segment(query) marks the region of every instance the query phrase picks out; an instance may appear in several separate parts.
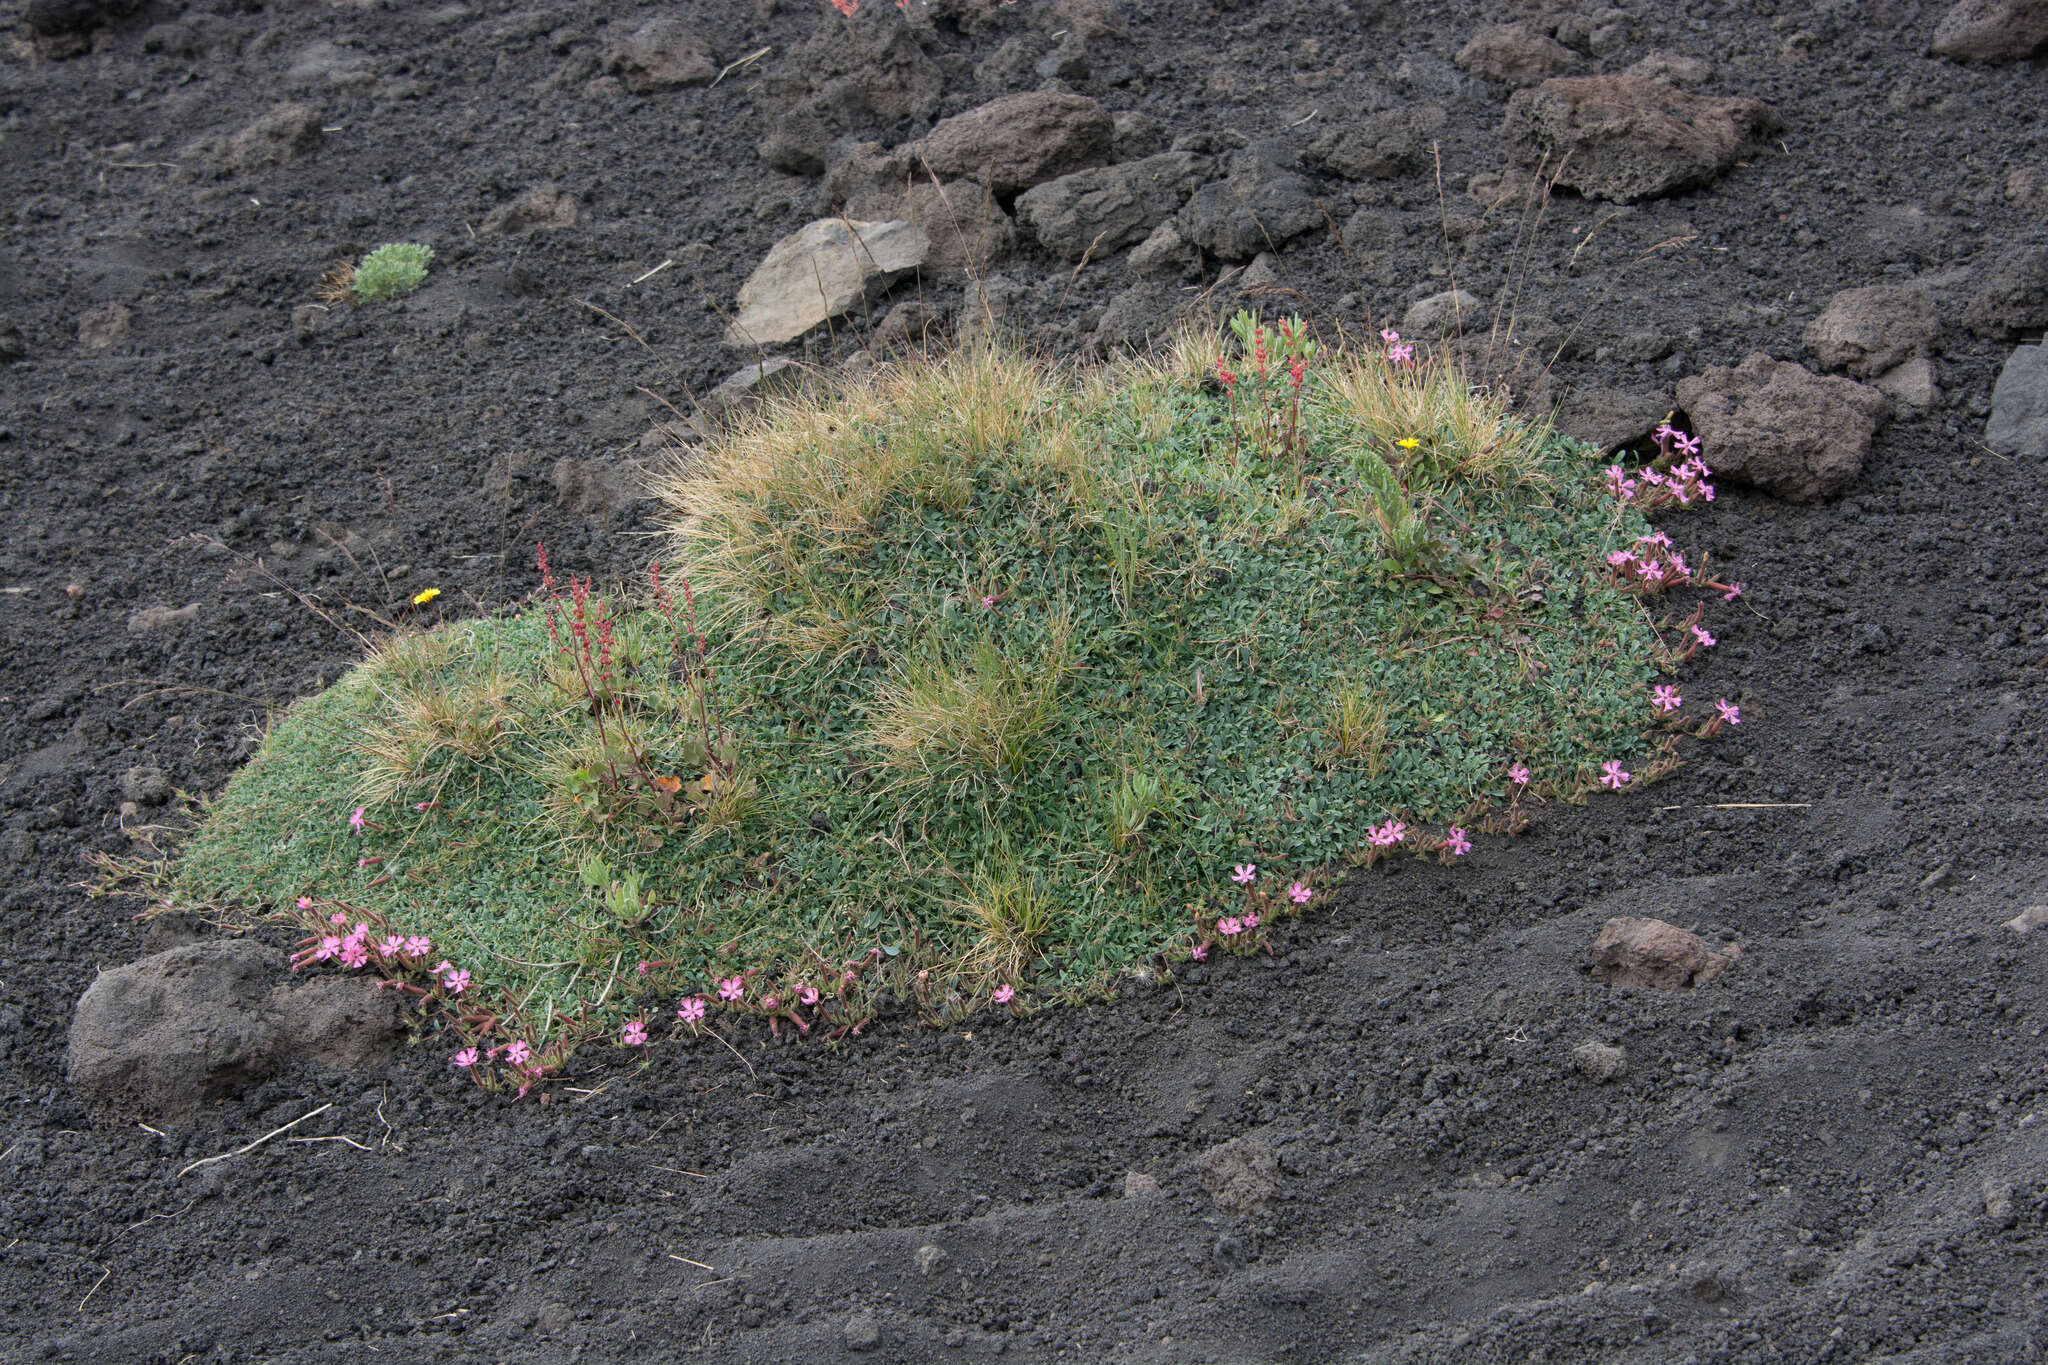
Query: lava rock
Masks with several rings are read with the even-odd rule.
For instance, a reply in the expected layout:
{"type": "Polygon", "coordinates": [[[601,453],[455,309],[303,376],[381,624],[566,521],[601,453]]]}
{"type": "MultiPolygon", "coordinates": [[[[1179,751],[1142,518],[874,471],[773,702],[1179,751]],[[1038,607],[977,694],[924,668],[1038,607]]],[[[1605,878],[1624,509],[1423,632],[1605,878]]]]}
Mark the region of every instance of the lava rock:
{"type": "Polygon", "coordinates": [[[552,471],[558,504],[563,510],[577,516],[606,519],[651,496],[646,470],[631,461],[614,462],[601,459],[581,459],[565,456],[557,461],[552,471]]]}
{"type": "Polygon", "coordinates": [[[1430,139],[1443,128],[1447,115],[1440,104],[1426,103],[1402,109],[1378,112],[1352,123],[1341,123],[1327,130],[1304,155],[1304,164],[1321,173],[1351,180],[1392,178],[1417,167],[1430,139]]]}
{"type": "Polygon", "coordinates": [[[181,608],[159,606],[140,609],[130,615],[126,626],[131,634],[142,635],[153,634],[191,624],[197,617],[199,610],[198,605],[194,603],[181,608]]]}
{"type": "Polygon", "coordinates": [[[1582,1074],[1599,1083],[1608,1083],[1625,1075],[1627,1070],[1627,1057],[1623,1049],[1588,1040],[1574,1048],[1571,1055],[1574,1065],[1582,1074]]]}
{"type": "Polygon", "coordinates": [[[1856,482],[1875,434],[1889,416],[1890,402],[1877,390],[1841,377],[1816,375],[1800,366],[1756,353],[1737,367],[1710,367],[1702,375],[1681,380],[1677,388],[1678,404],[1691,419],[1693,434],[1704,442],[1706,457],[1718,476],[1746,483],[1793,502],[1812,502],[1835,496],[1856,482]]]}
{"type": "Polygon", "coordinates": [[[1556,176],[1556,183],[1586,195],[1626,203],[1709,183],[1736,160],[1746,140],[1771,122],[1767,107],[1753,99],[1695,97],[1661,81],[1626,75],[1554,78],[1517,93],[1510,100],[1500,135],[1511,159],[1526,167],[1544,167],[1556,176]]]}
{"type": "Polygon", "coordinates": [[[1227,1213],[1252,1213],[1262,1211],[1278,1197],[1281,1188],[1279,1165],[1274,1151],[1268,1144],[1241,1136],[1206,1151],[1197,1159],[1201,1182],[1217,1207],[1227,1213]]]}
{"type": "Polygon", "coordinates": [[[315,147],[322,137],[322,124],[317,111],[302,103],[281,104],[233,135],[203,138],[185,146],[182,156],[217,174],[241,175],[285,164],[315,147]]]}
{"type": "Polygon", "coordinates": [[[1409,339],[1442,337],[1461,333],[1466,327],[1490,321],[1485,313],[1486,301],[1464,290],[1451,290],[1432,294],[1410,305],[1403,315],[1402,334],[1409,339]]]}
{"type": "Polygon", "coordinates": [[[2001,370],[1993,390],[1992,408],[1985,430],[1985,442],[1996,452],[2048,460],[2048,344],[2017,347],[2001,370]]]}
{"type": "Polygon", "coordinates": [[[2010,249],[1994,261],[1966,307],[1963,320],[1972,331],[1981,336],[2005,340],[2031,330],[2048,327],[2048,246],[2034,245],[2010,249]]]}
{"type": "Polygon", "coordinates": [[[1131,273],[1139,278],[1153,280],[1179,279],[1199,270],[1200,252],[1182,237],[1176,225],[1169,221],[1162,223],[1142,242],[1131,251],[1126,263],[1131,273]]]}
{"type": "Polygon", "coordinates": [[[1106,161],[1112,152],[1115,131],[1112,116],[1094,99],[1068,93],[1041,91],[1005,96],[940,122],[917,146],[917,153],[941,177],[960,176],[983,183],[996,195],[1005,198],[1036,185],[1106,161]]]}
{"type": "Polygon", "coordinates": [[[1699,935],[1657,919],[1618,917],[1605,922],[1591,949],[1591,972],[1595,979],[1609,984],[1671,990],[1703,985],[1719,977],[1734,964],[1735,957],[1711,951],[1699,935]]]}
{"type": "Polygon", "coordinates": [[[1139,161],[1076,172],[1038,185],[1024,192],[1016,201],[1018,219],[1048,250],[1076,262],[1091,254],[1097,258],[1142,240],[1177,212],[1193,192],[1214,173],[1213,158],[1183,151],[1162,153],[1139,161]]]}
{"type": "Polygon", "coordinates": [[[579,213],[576,200],[551,181],[538,186],[487,215],[477,230],[483,235],[520,233],[534,228],[550,230],[572,227],[578,222],[579,213]]]}
{"type": "Polygon", "coordinates": [[[1227,262],[1247,261],[1322,224],[1323,219],[1306,178],[1290,165],[1284,149],[1269,145],[1244,149],[1232,155],[1227,179],[1199,188],[1174,220],[1183,238],[1227,262]]]}
{"type": "Polygon", "coordinates": [[[707,85],[717,77],[719,68],[710,48],[699,35],[695,25],[676,15],[659,15],[645,21],[630,33],[606,42],[602,59],[604,72],[618,77],[630,92],[642,94],[663,90],[707,85]]]}
{"type": "Polygon", "coordinates": [[[93,350],[109,348],[132,335],[132,311],[118,303],[112,303],[82,315],[78,323],[78,340],[83,347],[93,350]]]}
{"type": "Polygon", "coordinates": [[[1840,292],[1834,296],[1825,312],[1805,330],[1804,341],[1824,369],[1845,371],[1862,379],[1893,370],[1915,356],[1923,355],[1939,331],[1935,305],[1924,293],[1908,285],[1874,285],[1840,292]]]}
{"type": "Polygon", "coordinates": [[[947,283],[982,274],[1013,255],[1019,242],[1016,224],[984,186],[965,179],[935,185],[929,179],[921,181],[856,195],[847,201],[845,212],[852,218],[876,221],[906,220],[918,226],[929,240],[929,250],[919,269],[924,280],[947,283]]]}
{"type": "Polygon", "coordinates": [[[725,334],[728,344],[745,348],[791,341],[830,318],[842,314],[872,292],[879,293],[920,266],[930,253],[930,240],[923,230],[906,221],[875,223],[834,218],[817,220],[778,241],[738,292],[738,313],[725,334]]]}
{"type": "Polygon", "coordinates": [[[168,800],[173,790],[171,780],[163,770],[152,766],[137,766],[125,770],[120,777],[120,789],[125,799],[144,805],[159,805],[168,800]]]}
{"type": "Polygon", "coordinates": [[[1163,1190],[1157,1178],[1151,1174],[1133,1171],[1126,1174],[1123,1186],[1123,1198],[1131,1200],[1151,1200],[1163,1198],[1163,1190]]]}

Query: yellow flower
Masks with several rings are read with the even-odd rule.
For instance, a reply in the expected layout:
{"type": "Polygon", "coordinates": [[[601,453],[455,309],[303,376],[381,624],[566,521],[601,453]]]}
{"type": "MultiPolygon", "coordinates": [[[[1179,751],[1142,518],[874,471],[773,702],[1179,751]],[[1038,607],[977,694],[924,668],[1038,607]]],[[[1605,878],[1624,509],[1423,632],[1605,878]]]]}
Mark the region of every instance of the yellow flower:
{"type": "Polygon", "coordinates": [[[1411,437],[1398,440],[1395,444],[1402,448],[1411,450],[1419,447],[1419,439],[1411,437]]]}
{"type": "Polygon", "coordinates": [[[440,595],[440,590],[436,588],[427,588],[414,596],[411,600],[413,605],[421,606],[431,602],[440,595]]]}

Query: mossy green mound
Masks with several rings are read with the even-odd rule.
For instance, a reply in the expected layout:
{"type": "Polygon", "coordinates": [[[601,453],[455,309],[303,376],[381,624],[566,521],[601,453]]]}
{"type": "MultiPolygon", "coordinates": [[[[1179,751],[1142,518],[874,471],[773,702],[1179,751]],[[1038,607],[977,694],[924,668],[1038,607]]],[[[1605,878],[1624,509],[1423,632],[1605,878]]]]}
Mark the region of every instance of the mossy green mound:
{"type": "Polygon", "coordinates": [[[431,938],[533,1036],[617,1020],[648,992],[700,991],[752,968],[747,1001],[817,985],[878,947],[907,970],[896,987],[943,1016],[998,988],[1088,989],[1121,967],[1188,948],[1195,906],[1217,905],[1236,863],[1322,891],[1367,854],[1367,827],[1398,818],[1413,852],[1435,850],[1447,825],[1480,826],[1509,795],[1508,767],[1527,763],[1541,789],[1582,791],[1605,759],[1638,760],[1665,742],[1643,690],[1667,655],[1637,596],[1615,583],[1603,560],[1649,530],[1638,512],[1602,492],[1593,451],[1509,418],[1449,373],[1281,344],[1262,381],[1247,358],[1218,382],[1219,338],[1192,334],[1163,361],[1075,374],[984,351],[890,369],[835,394],[782,400],[664,480],[676,538],[659,586],[585,597],[564,589],[509,618],[462,621],[394,638],[333,688],[294,707],[216,803],[175,869],[175,899],[339,912],[431,938]]]}

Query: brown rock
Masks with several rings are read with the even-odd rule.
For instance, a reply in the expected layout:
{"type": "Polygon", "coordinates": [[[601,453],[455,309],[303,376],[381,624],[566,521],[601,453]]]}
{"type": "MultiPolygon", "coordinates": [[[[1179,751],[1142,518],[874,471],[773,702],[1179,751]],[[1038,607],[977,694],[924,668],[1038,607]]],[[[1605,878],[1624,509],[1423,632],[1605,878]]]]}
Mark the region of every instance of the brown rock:
{"type": "Polygon", "coordinates": [[[1591,949],[1591,968],[1594,979],[1614,985],[1677,989],[1707,984],[1732,966],[1736,957],[1711,951],[1700,936],[1660,920],[1622,917],[1605,922],[1591,949]]]}
{"type": "Polygon", "coordinates": [[[1959,0],[1938,23],[1929,46],[1935,54],[1963,60],[2005,62],[2022,60],[2048,43],[2048,0],[1959,0]]]}
{"type": "Polygon", "coordinates": [[[1745,140],[1769,122],[1767,107],[1756,100],[1696,97],[1663,82],[1630,75],[1552,78],[1533,89],[1519,90],[1510,100],[1501,135],[1510,157],[1526,167],[1542,166],[1556,175],[1556,183],[1590,196],[1626,203],[1709,182],[1734,162],[1745,140]]]}
{"type": "Polygon", "coordinates": [[[1924,353],[1939,331],[1935,305],[1924,293],[1908,285],[1875,285],[1840,292],[1834,296],[1825,312],[1805,330],[1804,340],[1824,369],[1845,371],[1862,379],[1885,373],[1924,353]]]}
{"type": "Polygon", "coordinates": [[[940,185],[926,180],[904,186],[901,182],[890,191],[861,193],[847,201],[845,212],[851,218],[873,221],[907,220],[918,227],[929,241],[929,251],[920,267],[925,277],[942,283],[984,273],[1014,253],[1019,239],[1015,223],[982,185],[963,179],[940,185]]]}
{"type": "Polygon", "coordinates": [[[185,147],[184,157],[211,164],[216,170],[229,175],[240,175],[284,164],[316,146],[322,135],[319,114],[305,104],[282,103],[233,136],[203,138],[185,147]]]}
{"type": "Polygon", "coordinates": [[[999,196],[1007,196],[1056,177],[1105,162],[1112,152],[1114,121],[1098,102],[1082,96],[1056,92],[1032,92],[1006,96],[940,122],[917,147],[921,156],[940,177],[961,176],[981,182],[999,196]]]}
{"type": "Polygon", "coordinates": [[[1577,60],[1576,54],[1548,36],[1522,23],[1489,26],[1478,31],[1455,56],[1458,68],[1490,80],[1519,86],[1534,84],[1569,68],[1577,60]]]}
{"type": "Polygon", "coordinates": [[[1279,1165],[1271,1146],[1247,1137],[1239,1137],[1205,1151],[1198,1161],[1201,1183],[1219,1209],[1231,1213],[1250,1213],[1264,1210],[1280,1193],[1279,1165]]]}
{"type": "Polygon", "coordinates": [[[607,73],[618,77],[629,90],[637,93],[710,84],[720,70],[707,44],[699,37],[695,26],[674,15],[661,15],[647,20],[631,33],[605,43],[602,66],[607,73]]]}
{"type": "Polygon", "coordinates": [[[88,349],[105,349],[125,339],[132,333],[132,312],[122,304],[114,303],[81,315],[78,324],[78,337],[80,344],[88,349]]]}
{"type": "Polygon", "coordinates": [[[1844,378],[1815,375],[1802,367],[1757,353],[1736,368],[1714,367],[1679,383],[1676,396],[1704,447],[1704,457],[1718,476],[1751,485],[1793,502],[1811,502],[1838,495],[1857,480],[1874,435],[1889,416],[1890,402],[1877,390],[1844,378]]]}
{"type": "Polygon", "coordinates": [[[578,219],[576,200],[552,182],[547,182],[495,210],[484,219],[479,229],[481,234],[516,233],[534,228],[556,229],[574,226],[578,219]]]}

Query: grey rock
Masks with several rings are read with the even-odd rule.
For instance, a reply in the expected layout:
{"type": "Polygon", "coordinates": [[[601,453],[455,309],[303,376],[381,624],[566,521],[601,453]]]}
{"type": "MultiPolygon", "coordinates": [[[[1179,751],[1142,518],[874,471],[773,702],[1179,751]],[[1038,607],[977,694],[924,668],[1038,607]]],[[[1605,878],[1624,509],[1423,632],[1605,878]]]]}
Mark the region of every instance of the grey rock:
{"type": "Polygon", "coordinates": [[[1173,216],[1215,169],[1212,158],[1188,152],[1167,152],[1138,161],[1081,171],[1039,184],[1020,195],[1016,202],[1018,221],[1049,250],[1076,262],[1092,252],[1095,259],[1145,239],[1155,228],[1173,216]]]}
{"type": "Polygon", "coordinates": [[[1114,141],[1114,120],[1097,101],[1078,95],[1049,91],[1008,95],[940,122],[917,146],[918,155],[941,177],[963,177],[983,183],[997,196],[1008,196],[1063,175],[1107,161],[1114,141]]]}
{"type": "Polygon", "coordinates": [[[1126,1175],[1123,1186],[1123,1198],[1131,1200],[1151,1200],[1163,1198],[1163,1191],[1159,1180],[1151,1174],[1134,1171],[1129,1171],[1126,1175]]]}
{"type": "Polygon", "coordinates": [[[1672,407],[1668,391],[1591,388],[1569,392],[1557,410],[1556,427],[1565,435],[1592,444],[1607,453],[1648,440],[1649,433],[1666,417],[1672,407]]]}
{"type": "Polygon", "coordinates": [[[769,119],[768,131],[756,146],[757,154],[770,165],[791,174],[808,176],[822,174],[827,169],[827,157],[834,138],[834,128],[813,108],[807,105],[780,112],[769,119]]]}
{"type": "Polygon", "coordinates": [[[881,1331],[879,1322],[874,1314],[869,1312],[858,1312],[849,1317],[842,1330],[842,1340],[849,1351],[864,1352],[876,1349],[881,1343],[881,1331]]]}
{"type": "Polygon", "coordinates": [[[646,470],[631,461],[614,462],[601,459],[580,459],[564,456],[557,461],[551,473],[561,509],[575,515],[605,519],[651,496],[646,470]]]}
{"type": "Polygon", "coordinates": [[[1937,384],[1934,364],[1931,358],[1923,355],[1909,360],[1873,378],[1870,384],[1902,408],[1925,411],[1941,402],[1942,394],[1937,384]]]}
{"type": "Polygon", "coordinates": [[[1132,250],[1127,260],[1127,266],[1133,274],[1142,279],[1161,280],[1182,279],[1200,268],[1200,253],[1183,238],[1173,221],[1162,222],[1143,242],[1132,250]]]}
{"type": "Polygon", "coordinates": [[[1281,1189],[1279,1165],[1273,1149],[1267,1144],[1241,1135],[1202,1153],[1197,1162],[1201,1183],[1219,1209],[1228,1213],[1251,1213],[1263,1211],[1278,1197],[1281,1189]]]}
{"type": "Polygon", "coordinates": [[[1443,128],[1447,115],[1442,105],[1428,103],[1370,114],[1355,122],[1337,124],[1324,132],[1303,157],[1306,164],[1321,173],[1352,180],[1392,178],[1419,166],[1431,138],[1443,128]]]}
{"type": "Polygon", "coordinates": [[[322,86],[345,89],[373,84],[375,79],[363,54],[323,39],[309,44],[297,52],[285,74],[285,83],[298,88],[322,86]]]}
{"type": "Polygon", "coordinates": [[[1004,335],[1009,316],[1028,292],[1024,286],[1002,274],[996,273],[977,280],[970,280],[964,290],[957,313],[956,339],[963,345],[981,344],[1004,335]]]}
{"type": "Polygon", "coordinates": [[[99,974],[77,1006],[67,1045],[67,1080],[88,1111],[103,1119],[181,1120],[252,1082],[271,1076],[296,1057],[325,1066],[358,1066],[388,1056],[397,1036],[397,999],[360,979],[326,978],[300,986],[275,984],[285,965],[276,954],[256,943],[238,939],[176,947],[99,974]]]}
{"type": "Polygon", "coordinates": [[[2048,210],[2048,165],[2015,167],[2007,176],[2004,191],[2007,199],[2017,207],[2026,210],[2048,210]]]}
{"type": "Polygon", "coordinates": [[[1967,326],[1980,336],[2003,339],[2048,326],[2048,246],[2032,245],[2010,249],[1994,260],[1966,306],[1963,320],[1967,326]]]}
{"type": "Polygon", "coordinates": [[[1461,70],[1498,82],[1520,86],[1533,84],[1566,70],[1578,61],[1575,52],[1526,24],[1512,23],[1481,28],[1459,51],[1454,61],[1461,70]]]}
{"type": "Polygon", "coordinates": [[[871,292],[878,293],[916,269],[930,253],[930,240],[922,229],[906,221],[876,223],[834,219],[819,219],[777,242],[739,291],[738,314],[725,333],[727,344],[749,347],[787,342],[855,305],[871,292]]]}
{"type": "Polygon", "coordinates": [[[146,805],[160,805],[169,798],[173,790],[170,778],[163,770],[152,766],[137,766],[124,770],[120,777],[120,790],[127,800],[146,805]]]}
{"type": "Polygon", "coordinates": [[[1245,294],[1260,291],[1275,285],[1279,282],[1277,257],[1271,252],[1260,252],[1234,281],[1235,292],[1245,294]]]}
{"type": "Polygon", "coordinates": [[[0,364],[10,364],[25,358],[27,354],[27,345],[18,325],[8,318],[0,317],[0,364]]]}
{"type": "Polygon", "coordinates": [[[1965,60],[2005,63],[2024,59],[2048,43],[2048,0],[1960,0],[1938,22],[1929,47],[1934,54],[1965,60]]]}
{"type": "Polygon", "coordinates": [[[1487,322],[1486,301],[1464,290],[1449,290],[1430,295],[1410,305],[1403,316],[1401,331],[1405,339],[1414,340],[1448,336],[1487,322]]]}
{"type": "Polygon", "coordinates": [[[1911,285],[1888,284],[1846,290],[1835,295],[1824,313],[1805,329],[1804,342],[1826,370],[1843,370],[1862,379],[1893,369],[1926,350],[1939,330],[1934,302],[1911,285]]]}
{"type": "Polygon", "coordinates": [[[949,1260],[947,1253],[935,1244],[926,1244],[919,1247],[914,1254],[913,1263],[918,1274],[927,1278],[937,1273],[945,1267],[949,1260]]]}
{"type": "Polygon", "coordinates": [[[2048,904],[2034,904],[2025,908],[2014,918],[2005,922],[2007,928],[2016,934],[2023,937],[2037,930],[2048,926],[2048,904]]]}
{"type": "Polygon", "coordinates": [[[1181,210],[1175,223],[1184,238],[1227,262],[1247,261],[1262,251],[1272,250],[1324,223],[1306,178],[1266,148],[1249,148],[1233,154],[1227,179],[1200,187],[1181,210]]]}
{"type": "Polygon", "coordinates": [[[877,141],[842,141],[836,145],[818,190],[819,211],[829,214],[841,211],[850,203],[874,197],[904,194],[907,186],[927,179],[921,167],[914,169],[906,149],[887,149],[877,141]]]}
{"type": "Polygon", "coordinates": [[[610,39],[604,44],[602,60],[605,73],[618,77],[628,90],[643,94],[668,89],[707,85],[718,76],[719,67],[709,45],[699,36],[697,26],[677,15],[669,14],[649,18],[630,33],[610,39]]]}
{"type": "Polygon", "coordinates": [[[32,34],[44,38],[83,32],[103,23],[127,16],[141,7],[143,0],[29,0],[24,17],[32,34]]]}
{"type": "Polygon", "coordinates": [[[1525,167],[1544,167],[1559,184],[1589,196],[1627,203],[1710,182],[1735,161],[1747,139],[1769,123],[1768,109],[1756,100],[1697,97],[1663,82],[1625,75],[1553,78],[1511,97],[1500,135],[1511,158],[1525,167]]]}
{"type": "Polygon", "coordinates": [[[2001,370],[1992,394],[1992,408],[1985,430],[1985,441],[1995,452],[2048,460],[2048,344],[2017,347],[2001,370]]]}
{"type": "Polygon", "coordinates": [[[1134,285],[1111,300],[1089,341],[1088,350],[1096,356],[1106,355],[1116,351],[1141,349],[1150,341],[1166,334],[1174,324],[1184,297],[1179,286],[1168,280],[1134,285]]]}
{"type": "Polygon", "coordinates": [[[1817,376],[1800,366],[1753,353],[1738,367],[1710,367],[1701,375],[1682,380],[1677,387],[1678,404],[1691,417],[1694,434],[1704,442],[1705,457],[1718,476],[1754,486],[1793,502],[1809,502],[1835,496],[1855,482],[1874,436],[1889,415],[1889,401],[1874,389],[1838,376],[1817,376]]]}
{"type": "Polygon", "coordinates": [[[490,213],[479,226],[479,234],[511,234],[538,228],[550,230],[572,227],[578,222],[579,213],[575,199],[551,181],[540,185],[490,213]]]}
{"type": "Polygon", "coordinates": [[[139,635],[152,634],[188,625],[196,620],[199,610],[197,603],[178,608],[159,606],[140,609],[130,615],[127,626],[130,633],[139,635]]]}
{"type": "Polygon", "coordinates": [[[1657,50],[1645,56],[1627,68],[1624,74],[1652,80],[1664,81],[1677,86],[1689,86],[1703,83],[1712,72],[1711,64],[1701,59],[1657,50]]]}
{"type": "Polygon", "coordinates": [[[1599,1083],[1607,1083],[1626,1075],[1627,1059],[1624,1049],[1588,1040],[1574,1048],[1571,1055],[1574,1065],[1582,1074],[1599,1083]]]}
{"type": "Polygon", "coordinates": [[[1700,936],[1659,919],[1619,917],[1605,921],[1589,953],[1593,979],[1610,984],[1671,990],[1704,985],[1719,977],[1734,964],[1734,956],[1711,951],[1700,936]]]}
{"type": "Polygon", "coordinates": [[[1140,111],[1122,111],[1113,115],[1114,141],[1114,159],[1119,162],[1136,160],[1153,155],[1161,149],[1162,135],[1159,121],[1151,115],[1140,111]]]}

